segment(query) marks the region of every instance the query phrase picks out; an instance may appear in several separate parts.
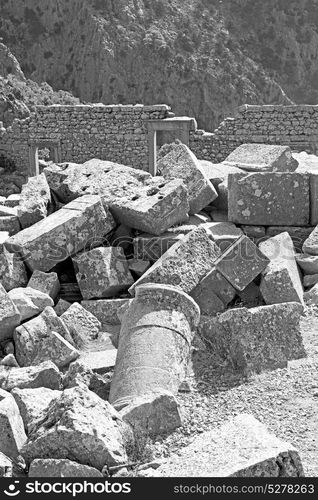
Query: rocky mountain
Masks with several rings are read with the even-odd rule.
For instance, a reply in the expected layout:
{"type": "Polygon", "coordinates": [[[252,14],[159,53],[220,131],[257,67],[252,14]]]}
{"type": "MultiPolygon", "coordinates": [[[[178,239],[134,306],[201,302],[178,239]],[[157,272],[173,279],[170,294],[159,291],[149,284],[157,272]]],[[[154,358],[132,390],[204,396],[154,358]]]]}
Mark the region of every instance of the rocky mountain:
{"type": "Polygon", "coordinates": [[[68,90],[83,101],[111,103],[166,103],[172,105],[175,113],[196,116],[201,127],[211,130],[226,116],[233,114],[237,106],[244,103],[279,103],[300,102],[315,103],[318,99],[318,72],[316,63],[318,47],[318,4],[316,0],[222,0],[91,0],[2,0],[0,8],[0,36],[17,58],[26,77],[40,83],[44,81],[54,88],[68,90]]]}

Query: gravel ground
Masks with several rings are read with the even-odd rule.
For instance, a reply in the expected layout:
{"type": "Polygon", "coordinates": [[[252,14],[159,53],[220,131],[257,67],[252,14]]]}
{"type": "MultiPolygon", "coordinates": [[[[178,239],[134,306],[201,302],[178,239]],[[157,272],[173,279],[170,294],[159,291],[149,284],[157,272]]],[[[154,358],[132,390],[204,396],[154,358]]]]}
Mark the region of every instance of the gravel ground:
{"type": "Polygon", "coordinates": [[[248,379],[241,377],[227,366],[219,366],[199,341],[193,357],[193,371],[189,379],[191,392],[179,394],[178,398],[184,410],[184,426],[169,437],[155,443],[155,456],[167,456],[188,443],[197,434],[221,425],[225,420],[243,412],[250,413],[266,425],[276,436],[293,444],[300,452],[306,476],[318,476],[318,312],[318,308],[306,308],[301,327],[307,358],[290,362],[288,368],[264,373],[248,379]]]}

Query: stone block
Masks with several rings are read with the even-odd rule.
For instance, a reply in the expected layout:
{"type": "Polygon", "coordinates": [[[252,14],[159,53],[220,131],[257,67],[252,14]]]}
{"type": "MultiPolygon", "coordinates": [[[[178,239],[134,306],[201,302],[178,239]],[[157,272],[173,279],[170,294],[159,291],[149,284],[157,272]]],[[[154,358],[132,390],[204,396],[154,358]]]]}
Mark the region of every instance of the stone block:
{"type": "Polygon", "coordinates": [[[201,167],[205,174],[205,175],[216,189],[222,182],[227,181],[229,173],[233,173],[242,172],[238,167],[230,166],[225,163],[213,164],[212,162],[204,160],[199,160],[201,167]]]}
{"type": "Polygon", "coordinates": [[[205,275],[209,272],[217,258],[220,256],[221,252],[217,245],[211,241],[207,232],[204,228],[198,227],[189,233],[181,240],[170,248],[136,283],[128,291],[133,295],[137,286],[146,283],[157,283],[173,285],[187,293],[191,293],[205,275]]]}
{"type": "Polygon", "coordinates": [[[166,155],[157,162],[157,173],[167,179],[182,179],[188,191],[189,197],[190,213],[194,214],[198,212],[218,197],[217,192],[205,174],[197,158],[185,144],[179,144],[166,155]]]}
{"type": "Polygon", "coordinates": [[[49,360],[53,361],[57,366],[61,367],[65,366],[78,357],[79,353],[74,346],[74,342],[65,324],[55,313],[51,307],[46,307],[40,315],[32,319],[15,329],[13,337],[15,343],[16,357],[20,366],[28,366],[40,363],[49,360]]]}
{"type": "Polygon", "coordinates": [[[84,387],[75,387],[62,392],[61,396],[53,400],[49,406],[47,415],[33,429],[28,441],[21,451],[21,453],[28,464],[33,460],[47,457],[59,459],[71,457],[75,460],[101,470],[105,465],[114,466],[126,463],[127,457],[124,446],[123,434],[128,432],[128,427],[122,420],[120,416],[108,402],[104,401],[95,394],[84,387]]]}
{"type": "Polygon", "coordinates": [[[103,478],[103,475],[98,469],[72,461],[68,459],[53,459],[36,459],[32,461],[30,465],[28,477],[58,477],[63,478],[67,477],[71,478],[78,477],[98,477],[103,478]]]}
{"type": "Polygon", "coordinates": [[[318,274],[318,256],[306,254],[301,253],[303,254],[295,254],[295,258],[298,265],[305,275],[311,275],[318,274]]]}
{"type": "Polygon", "coordinates": [[[306,356],[299,327],[300,318],[303,311],[303,306],[295,302],[252,308],[237,308],[229,310],[214,318],[204,318],[205,322],[201,322],[200,331],[203,337],[207,338],[212,350],[224,361],[228,361],[238,370],[246,375],[263,371],[286,367],[289,360],[302,358],[306,356]]]}
{"type": "Polygon", "coordinates": [[[37,270],[35,270],[32,274],[27,286],[40,291],[47,294],[54,300],[55,300],[60,290],[60,284],[57,273],[53,272],[47,273],[37,270]]]}
{"type": "Polygon", "coordinates": [[[60,317],[71,305],[71,303],[63,299],[59,299],[57,303],[54,308],[55,313],[60,317]]]}
{"type": "Polygon", "coordinates": [[[253,172],[292,172],[296,170],[298,166],[298,161],[293,156],[290,147],[286,146],[249,143],[251,144],[242,144],[237,148],[225,159],[224,163],[231,166],[234,166],[243,170],[253,172]]]}
{"type": "Polygon", "coordinates": [[[21,322],[31,318],[41,313],[46,307],[55,305],[51,297],[45,293],[26,287],[28,288],[16,288],[8,292],[9,297],[15,305],[19,312],[21,316],[21,322]]]}
{"type": "Polygon", "coordinates": [[[203,225],[207,232],[210,237],[210,239],[216,243],[223,252],[232,244],[240,238],[243,234],[241,229],[237,227],[233,224],[228,222],[209,222],[203,225]]]}
{"type": "Polygon", "coordinates": [[[11,458],[17,458],[21,449],[25,443],[27,439],[24,429],[23,422],[17,405],[11,394],[0,388],[0,451],[11,458]]]}
{"type": "Polygon", "coordinates": [[[89,341],[97,338],[99,333],[101,329],[101,324],[99,320],[90,312],[83,307],[78,303],[73,303],[60,317],[68,329],[73,339],[74,343],[76,347],[81,348],[86,345],[89,341]]]}
{"type": "Polygon", "coordinates": [[[225,277],[236,290],[243,291],[266,267],[269,262],[269,260],[247,236],[243,235],[224,252],[215,263],[215,269],[225,277]]]}
{"type": "Polygon", "coordinates": [[[62,377],[56,365],[52,361],[47,361],[35,366],[16,368],[11,368],[3,367],[0,371],[0,387],[6,391],[10,391],[16,388],[25,389],[33,389],[41,387],[45,387],[49,389],[56,390],[60,389],[62,381],[62,377]]]}
{"type": "Polygon", "coordinates": [[[27,272],[24,264],[22,259],[17,255],[10,253],[4,248],[4,252],[0,256],[0,280],[4,288],[9,291],[15,288],[22,287],[26,286],[28,281],[27,272]]]}
{"type": "Polygon", "coordinates": [[[3,251],[4,247],[4,243],[9,237],[9,232],[7,231],[1,231],[0,234],[0,255],[3,251]]]}
{"type": "Polygon", "coordinates": [[[108,325],[120,325],[121,322],[118,313],[119,309],[125,305],[129,305],[133,299],[102,299],[100,300],[84,300],[80,303],[84,308],[95,316],[101,323],[102,327],[106,327],[108,325]]]}
{"type": "Polygon", "coordinates": [[[12,397],[13,396],[18,407],[22,418],[25,430],[27,434],[31,431],[33,425],[36,419],[41,418],[41,415],[47,411],[49,405],[53,400],[61,395],[61,391],[42,387],[29,389],[14,388],[11,392],[12,397]]]}
{"type": "Polygon", "coordinates": [[[151,262],[149,260],[131,259],[130,259],[126,262],[128,262],[128,267],[132,274],[138,278],[142,276],[149,268],[151,266],[151,262]]]}
{"type": "Polygon", "coordinates": [[[261,225],[268,226],[272,225],[303,226],[308,225],[310,220],[309,185],[309,176],[305,174],[293,173],[254,173],[250,174],[230,174],[228,179],[229,185],[229,210],[228,215],[231,222],[247,225],[261,225]]]}
{"type": "Polygon", "coordinates": [[[21,229],[20,223],[18,217],[14,215],[10,215],[12,216],[0,216],[0,231],[3,232],[8,232],[10,236],[17,234],[21,229]]]}
{"type": "Polygon", "coordinates": [[[22,229],[27,228],[48,216],[48,206],[51,200],[51,192],[44,173],[42,173],[34,177],[29,177],[27,183],[22,186],[19,205],[18,206],[17,213],[22,229]]]}
{"type": "Polygon", "coordinates": [[[89,351],[81,352],[80,356],[79,361],[84,363],[89,369],[99,374],[104,374],[114,369],[116,363],[117,355],[117,349],[110,346],[106,349],[100,349],[97,351],[89,351]]]}
{"type": "Polygon", "coordinates": [[[77,253],[94,242],[99,240],[113,229],[115,225],[114,219],[109,212],[105,211],[98,196],[86,195],[72,202],[43,220],[38,222],[31,227],[23,230],[17,235],[8,239],[5,244],[8,249],[22,256],[26,264],[31,271],[37,270],[44,271],[50,271],[57,263],[65,260],[70,256],[77,253]]]}
{"type": "Polygon", "coordinates": [[[266,232],[266,228],[263,226],[254,226],[245,225],[241,226],[241,229],[246,236],[253,240],[259,240],[264,238],[265,240],[266,232]]]}
{"type": "Polygon", "coordinates": [[[114,296],[120,292],[127,289],[134,281],[128,267],[128,264],[123,251],[120,247],[99,247],[88,252],[84,252],[72,258],[77,280],[84,299],[110,297],[114,296]]]}
{"type": "Polygon", "coordinates": [[[283,232],[288,232],[293,241],[295,249],[298,253],[302,251],[302,247],[304,243],[314,229],[314,227],[308,226],[310,227],[276,226],[271,226],[266,228],[266,237],[272,237],[282,233],[283,232]]]}
{"type": "Polygon", "coordinates": [[[304,276],[303,280],[303,284],[305,288],[309,288],[317,284],[318,282],[318,274],[314,274],[312,275],[308,275],[304,276]]]}
{"type": "MultiPolygon", "coordinates": [[[[134,250],[134,258],[136,259],[149,260],[151,263],[156,261],[176,243],[180,241],[184,236],[186,234],[191,231],[190,227],[190,231],[184,232],[168,231],[160,235],[155,235],[147,233],[143,233],[138,236],[133,240],[134,250]]],[[[194,229],[192,226],[192,230],[194,229]]]]}
{"type": "Polygon", "coordinates": [[[201,314],[214,316],[217,313],[225,310],[227,305],[233,300],[236,294],[236,290],[232,286],[214,267],[200,282],[190,294],[192,298],[196,301],[200,308],[201,314]]]}
{"type": "Polygon", "coordinates": [[[75,360],[77,361],[71,363],[68,370],[63,379],[63,388],[65,389],[74,387],[79,386],[84,384],[87,387],[93,392],[94,392],[105,401],[108,400],[112,375],[111,372],[107,373],[107,372],[102,375],[95,372],[84,362],[80,360],[75,360]]]}
{"type": "Polygon", "coordinates": [[[304,299],[306,304],[309,305],[318,305],[318,284],[315,284],[310,290],[305,292],[304,295],[304,299]]]}
{"type": "Polygon", "coordinates": [[[8,354],[0,361],[0,365],[2,366],[13,367],[19,367],[19,365],[14,355],[12,354],[8,354]]]}
{"type": "Polygon", "coordinates": [[[12,338],[14,330],[21,322],[21,316],[16,306],[9,296],[5,289],[0,282],[0,341],[12,338]]]}
{"type": "Polygon", "coordinates": [[[288,233],[284,232],[259,244],[259,249],[270,261],[263,273],[260,288],[261,292],[266,304],[271,304],[289,302],[299,302],[303,305],[303,289],[296,261],[293,243],[288,233]]]}
{"type": "Polygon", "coordinates": [[[12,194],[8,196],[5,202],[5,206],[14,208],[18,206],[20,202],[20,199],[21,195],[19,194],[12,194]]]}
{"type": "Polygon", "coordinates": [[[219,210],[211,206],[209,212],[211,219],[215,222],[227,222],[229,221],[228,212],[229,211],[219,210]]]}
{"type": "Polygon", "coordinates": [[[309,236],[305,241],[302,248],[303,252],[303,253],[315,256],[318,256],[318,226],[316,226],[309,236]]]}
{"type": "Polygon", "coordinates": [[[245,414],[239,414],[218,428],[203,433],[195,437],[189,445],[167,459],[168,460],[158,468],[154,475],[174,477],[276,477],[297,477],[304,476],[303,468],[299,454],[292,445],[277,438],[267,430],[265,426],[251,415],[245,414]]]}

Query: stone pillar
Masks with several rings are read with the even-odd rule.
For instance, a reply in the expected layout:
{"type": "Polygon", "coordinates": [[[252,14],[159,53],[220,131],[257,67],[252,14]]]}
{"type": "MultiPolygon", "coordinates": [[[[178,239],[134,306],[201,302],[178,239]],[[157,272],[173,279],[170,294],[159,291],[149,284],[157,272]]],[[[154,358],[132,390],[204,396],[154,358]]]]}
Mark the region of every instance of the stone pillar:
{"type": "Polygon", "coordinates": [[[136,296],[122,318],[122,324],[114,376],[112,381],[109,400],[114,407],[119,410],[131,403],[138,397],[155,393],[166,390],[176,394],[181,383],[185,378],[194,331],[200,319],[200,310],[194,300],[185,293],[172,286],[156,284],[145,284],[136,288],[136,296]]]}

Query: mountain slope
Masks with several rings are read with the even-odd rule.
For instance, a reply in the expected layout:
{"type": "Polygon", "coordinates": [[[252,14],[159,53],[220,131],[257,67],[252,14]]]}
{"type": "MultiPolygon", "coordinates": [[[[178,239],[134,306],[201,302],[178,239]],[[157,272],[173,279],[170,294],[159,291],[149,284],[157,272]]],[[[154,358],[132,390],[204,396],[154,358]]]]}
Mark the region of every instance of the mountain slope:
{"type": "Polygon", "coordinates": [[[211,130],[226,116],[231,115],[239,104],[246,103],[289,103],[288,95],[293,101],[310,103],[318,101],[318,76],[315,62],[318,44],[318,4],[313,0],[213,0],[89,0],[2,0],[0,10],[0,35],[19,60],[24,74],[37,82],[47,81],[54,89],[70,90],[82,100],[109,103],[168,103],[176,113],[196,116],[200,126],[211,130]]]}

